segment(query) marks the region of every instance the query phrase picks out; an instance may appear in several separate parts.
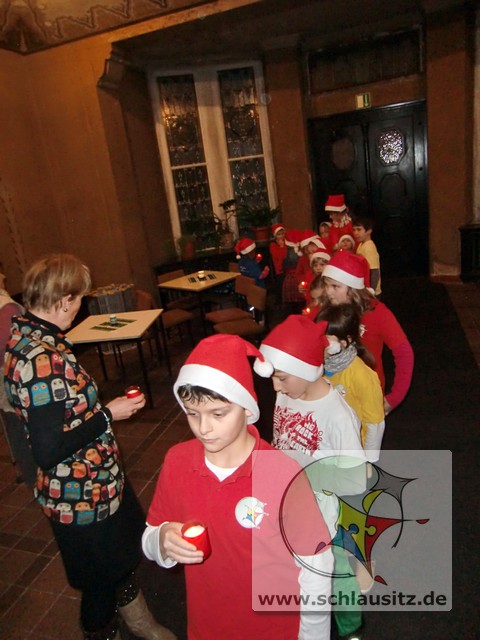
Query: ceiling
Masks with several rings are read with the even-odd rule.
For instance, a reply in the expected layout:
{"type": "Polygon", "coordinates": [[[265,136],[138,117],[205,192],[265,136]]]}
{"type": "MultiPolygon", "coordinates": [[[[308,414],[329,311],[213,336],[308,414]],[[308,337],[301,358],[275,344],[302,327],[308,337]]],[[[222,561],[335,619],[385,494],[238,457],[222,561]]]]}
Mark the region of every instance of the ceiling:
{"type": "Polygon", "coordinates": [[[191,0],[96,0],[19,0],[0,0],[0,47],[26,54],[74,40],[131,24],[142,20],[159,16],[188,6],[202,4],[202,2],[191,0]]]}
{"type": "Polygon", "coordinates": [[[395,0],[388,2],[384,0],[262,0],[264,1],[220,14],[212,15],[206,19],[190,22],[122,41],[121,48],[140,63],[175,65],[208,62],[254,56],[266,50],[298,44],[312,48],[320,48],[332,43],[338,44],[339,37],[360,39],[376,33],[411,28],[412,24],[423,23],[422,0],[395,0]]]}
{"type": "MultiPolygon", "coordinates": [[[[207,17],[190,21],[122,41],[121,48],[140,62],[180,64],[252,55],[266,49],[294,43],[305,44],[311,49],[324,47],[335,39],[336,45],[342,37],[345,41],[408,28],[415,24],[421,23],[425,14],[463,4],[461,0],[341,0],[258,0],[252,4],[220,13],[213,11],[207,17]]],[[[217,5],[213,2],[189,0],[44,0],[0,0],[0,47],[26,54],[105,31],[121,27],[197,5],[217,5]]],[[[223,6],[228,8],[228,0],[224,0],[223,6]]]]}

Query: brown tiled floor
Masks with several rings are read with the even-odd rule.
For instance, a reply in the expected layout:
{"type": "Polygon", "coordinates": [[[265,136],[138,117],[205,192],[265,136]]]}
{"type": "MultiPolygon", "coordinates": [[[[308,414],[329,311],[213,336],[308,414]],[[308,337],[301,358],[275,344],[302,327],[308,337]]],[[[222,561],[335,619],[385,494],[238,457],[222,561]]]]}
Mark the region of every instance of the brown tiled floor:
{"type": "MultiPolygon", "coordinates": [[[[66,638],[78,640],[82,637],[78,623],[79,595],[67,583],[60,558],[47,523],[24,484],[17,484],[14,470],[10,462],[7,445],[2,434],[0,440],[0,636],[4,640],[60,640],[66,638]]],[[[167,376],[165,363],[152,363],[150,374],[154,398],[154,409],[144,409],[138,419],[116,423],[115,428],[122,450],[129,477],[144,507],[148,507],[154,488],[157,475],[166,451],[175,443],[191,437],[186,422],[172,394],[172,380],[167,376]]],[[[447,288],[477,361],[480,365],[480,288],[474,284],[449,284],[447,288]]],[[[87,350],[79,356],[87,369],[95,374],[105,399],[120,393],[125,385],[108,356],[107,363],[112,380],[103,383],[95,351],[87,350]]],[[[171,345],[171,349],[174,377],[189,350],[188,340],[185,346],[177,342],[171,345]]],[[[136,351],[124,355],[129,382],[142,381],[135,360],[136,351]]]]}

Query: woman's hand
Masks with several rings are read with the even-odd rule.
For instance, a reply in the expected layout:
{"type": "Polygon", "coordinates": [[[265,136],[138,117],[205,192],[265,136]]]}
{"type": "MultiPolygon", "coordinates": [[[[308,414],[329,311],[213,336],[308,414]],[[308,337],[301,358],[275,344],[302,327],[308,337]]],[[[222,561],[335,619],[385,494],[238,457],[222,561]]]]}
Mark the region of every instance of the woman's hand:
{"type": "Polygon", "coordinates": [[[160,551],[164,559],[169,558],[183,564],[194,564],[203,562],[203,551],[197,550],[193,544],[183,539],[181,535],[181,531],[182,523],[174,522],[168,522],[161,527],[160,534],[160,551]]]}
{"type": "Polygon", "coordinates": [[[128,419],[133,415],[137,413],[137,411],[145,406],[146,402],[144,394],[143,393],[133,398],[128,398],[125,396],[121,396],[114,399],[106,405],[111,412],[113,421],[128,419]]]}

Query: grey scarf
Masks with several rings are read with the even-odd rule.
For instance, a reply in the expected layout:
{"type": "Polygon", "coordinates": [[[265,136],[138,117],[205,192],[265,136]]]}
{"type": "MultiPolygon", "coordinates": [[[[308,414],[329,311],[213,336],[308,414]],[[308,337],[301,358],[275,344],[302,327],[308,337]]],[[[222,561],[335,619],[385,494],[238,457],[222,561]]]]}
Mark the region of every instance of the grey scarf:
{"type": "Polygon", "coordinates": [[[325,359],[324,367],[326,376],[331,376],[343,370],[349,366],[357,355],[357,349],[355,344],[351,344],[337,354],[330,356],[325,359]]]}

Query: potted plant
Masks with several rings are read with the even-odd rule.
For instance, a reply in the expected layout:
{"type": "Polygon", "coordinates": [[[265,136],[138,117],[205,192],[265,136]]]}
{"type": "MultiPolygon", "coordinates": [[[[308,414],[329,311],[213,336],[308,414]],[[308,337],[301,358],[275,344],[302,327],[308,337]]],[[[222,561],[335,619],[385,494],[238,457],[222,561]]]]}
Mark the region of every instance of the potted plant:
{"type": "Polygon", "coordinates": [[[231,225],[231,221],[236,219],[236,199],[230,199],[218,204],[223,209],[223,213],[221,217],[213,214],[218,234],[219,234],[219,246],[223,249],[231,249],[234,244],[234,230],[231,225]]]}
{"type": "Polygon", "coordinates": [[[195,212],[189,212],[189,214],[181,221],[182,233],[177,240],[177,244],[179,249],[180,255],[183,260],[188,260],[195,257],[198,228],[199,230],[200,218],[195,212]]]}
{"type": "Polygon", "coordinates": [[[271,224],[274,218],[278,216],[279,212],[279,207],[271,207],[267,205],[254,206],[246,204],[242,204],[239,208],[238,215],[240,227],[246,228],[250,228],[254,231],[255,240],[259,242],[269,240],[271,233],[271,224]]]}

